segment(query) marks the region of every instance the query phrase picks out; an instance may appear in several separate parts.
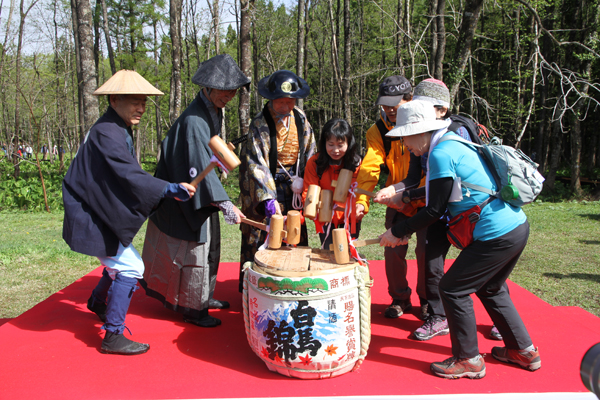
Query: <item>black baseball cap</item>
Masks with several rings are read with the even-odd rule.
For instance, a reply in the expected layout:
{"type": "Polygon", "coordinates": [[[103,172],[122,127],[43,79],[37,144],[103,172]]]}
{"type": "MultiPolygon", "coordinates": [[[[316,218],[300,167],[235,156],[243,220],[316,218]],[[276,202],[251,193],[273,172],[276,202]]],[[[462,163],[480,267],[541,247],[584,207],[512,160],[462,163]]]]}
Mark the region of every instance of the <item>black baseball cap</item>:
{"type": "Polygon", "coordinates": [[[408,80],[405,77],[398,75],[385,78],[379,86],[379,95],[375,104],[393,107],[399,104],[402,99],[402,96],[406,94],[412,93],[412,86],[408,80]]]}

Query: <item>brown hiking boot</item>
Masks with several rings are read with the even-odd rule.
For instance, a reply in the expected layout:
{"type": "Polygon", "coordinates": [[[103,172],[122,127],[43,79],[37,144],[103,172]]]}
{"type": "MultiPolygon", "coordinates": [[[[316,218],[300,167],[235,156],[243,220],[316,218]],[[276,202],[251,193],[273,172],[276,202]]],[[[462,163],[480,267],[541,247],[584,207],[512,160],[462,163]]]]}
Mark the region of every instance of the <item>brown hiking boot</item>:
{"type": "Polygon", "coordinates": [[[510,363],[516,364],[523,368],[531,371],[535,371],[541,367],[541,362],[538,348],[532,351],[528,351],[508,349],[505,347],[493,347],[492,352],[492,356],[500,361],[510,363]]]}
{"type": "Polygon", "coordinates": [[[478,356],[476,361],[472,361],[468,358],[460,359],[453,357],[447,359],[442,362],[433,362],[430,367],[433,373],[438,376],[450,379],[458,379],[464,377],[472,379],[482,379],[486,374],[486,369],[483,357],[478,356]]]}
{"type": "Polygon", "coordinates": [[[385,313],[384,311],[384,316],[388,318],[397,318],[403,315],[405,311],[411,310],[412,306],[410,300],[393,300],[392,304],[386,308],[385,313]]]}

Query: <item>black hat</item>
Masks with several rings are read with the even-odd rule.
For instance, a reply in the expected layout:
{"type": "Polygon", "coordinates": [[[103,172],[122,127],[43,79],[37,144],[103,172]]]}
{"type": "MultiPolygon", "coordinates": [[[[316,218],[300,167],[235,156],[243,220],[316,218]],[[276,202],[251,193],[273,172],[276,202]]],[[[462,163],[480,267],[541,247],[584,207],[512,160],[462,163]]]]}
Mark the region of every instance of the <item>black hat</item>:
{"type": "Polygon", "coordinates": [[[379,86],[379,95],[375,104],[393,107],[399,104],[404,94],[412,93],[412,87],[409,81],[405,77],[398,75],[386,77],[379,86]]]}
{"type": "Polygon", "coordinates": [[[265,77],[258,82],[258,91],[261,96],[270,100],[281,98],[306,98],[310,93],[310,89],[307,82],[292,72],[287,70],[279,70],[270,75],[265,77]]]}
{"type": "Polygon", "coordinates": [[[245,76],[231,56],[227,54],[222,54],[213,57],[201,63],[196,72],[192,78],[192,82],[200,86],[221,90],[233,90],[249,84],[251,81],[250,77],[245,76]]]}

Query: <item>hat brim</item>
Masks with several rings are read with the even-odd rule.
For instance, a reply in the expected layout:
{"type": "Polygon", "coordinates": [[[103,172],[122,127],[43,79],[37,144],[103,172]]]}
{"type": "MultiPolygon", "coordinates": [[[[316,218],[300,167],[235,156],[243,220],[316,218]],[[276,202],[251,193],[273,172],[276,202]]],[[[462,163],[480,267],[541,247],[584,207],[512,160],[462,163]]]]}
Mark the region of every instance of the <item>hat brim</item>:
{"type": "Polygon", "coordinates": [[[400,95],[396,96],[379,96],[376,101],[375,104],[378,106],[383,106],[394,107],[398,105],[403,99],[403,95],[400,95]]]}
{"type": "Polygon", "coordinates": [[[446,128],[452,123],[449,119],[447,120],[439,120],[419,121],[419,122],[395,127],[386,134],[387,137],[401,137],[410,136],[426,132],[435,131],[441,129],[446,128]]]}
{"type": "Polygon", "coordinates": [[[413,98],[413,101],[416,100],[424,101],[430,103],[434,106],[436,106],[450,108],[450,104],[446,102],[432,97],[426,96],[415,95],[413,98]]]}
{"type": "Polygon", "coordinates": [[[136,95],[157,96],[163,96],[165,94],[151,84],[136,71],[128,70],[121,70],[117,72],[107,81],[92,94],[98,96],[102,95],[119,94],[125,95],[128,94],[136,95]]]}
{"type": "Polygon", "coordinates": [[[280,92],[279,94],[271,92],[267,87],[268,81],[271,75],[268,75],[260,80],[257,86],[258,92],[261,96],[269,100],[274,100],[280,98],[288,98],[303,99],[307,97],[310,93],[310,88],[308,85],[307,81],[299,77],[296,77],[302,85],[302,88],[292,93],[286,93],[280,92]]]}

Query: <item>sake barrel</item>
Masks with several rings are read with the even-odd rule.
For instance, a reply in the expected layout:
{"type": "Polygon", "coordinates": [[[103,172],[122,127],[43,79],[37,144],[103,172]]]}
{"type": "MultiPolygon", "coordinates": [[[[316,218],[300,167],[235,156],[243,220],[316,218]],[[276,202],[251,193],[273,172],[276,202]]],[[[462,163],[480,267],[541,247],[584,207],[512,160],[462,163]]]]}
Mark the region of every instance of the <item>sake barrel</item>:
{"type": "Polygon", "coordinates": [[[367,266],[358,263],[337,265],[332,251],[321,250],[299,247],[284,247],[278,250],[266,249],[256,253],[254,263],[247,263],[244,280],[244,319],[248,342],[252,349],[265,363],[268,369],[286,376],[304,379],[323,379],[337,376],[357,369],[366,356],[371,337],[370,316],[371,296],[370,289],[372,285],[367,266]]]}

